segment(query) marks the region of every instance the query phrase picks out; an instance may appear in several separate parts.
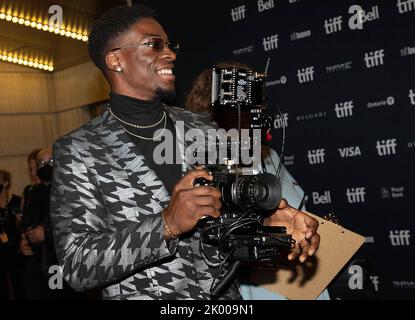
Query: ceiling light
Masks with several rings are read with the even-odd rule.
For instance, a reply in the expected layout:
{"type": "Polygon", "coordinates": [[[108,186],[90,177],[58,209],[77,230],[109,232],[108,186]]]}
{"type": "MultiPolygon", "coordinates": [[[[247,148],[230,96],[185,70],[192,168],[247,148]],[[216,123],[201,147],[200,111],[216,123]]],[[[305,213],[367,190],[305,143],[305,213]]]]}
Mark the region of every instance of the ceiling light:
{"type": "Polygon", "coordinates": [[[88,37],[85,33],[85,30],[83,31],[74,32],[55,25],[55,26],[50,25],[45,22],[39,21],[37,17],[33,16],[29,19],[27,15],[22,12],[10,14],[12,11],[9,7],[9,9],[2,8],[0,14],[0,20],[4,20],[24,26],[29,27],[36,28],[36,29],[61,35],[70,38],[86,42],[88,41],[88,37]],[[24,15],[26,19],[22,18],[24,15]]]}

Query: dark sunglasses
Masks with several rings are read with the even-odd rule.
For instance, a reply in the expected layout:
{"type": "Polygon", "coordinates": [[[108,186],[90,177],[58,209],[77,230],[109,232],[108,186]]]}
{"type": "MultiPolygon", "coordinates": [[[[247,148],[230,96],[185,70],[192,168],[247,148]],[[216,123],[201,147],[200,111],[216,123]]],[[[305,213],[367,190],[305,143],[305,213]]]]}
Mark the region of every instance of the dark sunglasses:
{"type": "Polygon", "coordinates": [[[171,50],[177,55],[179,51],[179,47],[180,47],[178,43],[171,41],[164,41],[163,39],[159,38],[153,38],[144,43],[138,44],[122,47],[118,47],[110,50],[110,52],[116,51],[117,50],[121,50],[126,48],[130,48],[142,46],[147,46],[152,48],[154,52],[158,52],[159,53],[164,51],[167,46],[170,50],[171,50]]]}

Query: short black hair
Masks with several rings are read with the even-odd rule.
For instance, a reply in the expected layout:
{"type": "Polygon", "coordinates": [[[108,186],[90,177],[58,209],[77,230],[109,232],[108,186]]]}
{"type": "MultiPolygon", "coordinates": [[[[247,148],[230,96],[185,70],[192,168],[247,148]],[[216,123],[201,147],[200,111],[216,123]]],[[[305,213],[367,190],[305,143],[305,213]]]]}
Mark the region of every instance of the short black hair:
{"type": "Polygon", "coordinates": [[[125,6],[118,6],[111,9],[102,15],[102,17],[95,21],[91,28],[88,41],[88,48],[90,57],[97,67],[105,74],[106,67],[105,56],[107,52],[110,48],[108,46],[118,37],[129,29],[134,24],[142,18],[155,18],[156,14],[154,10],[147,6],[140,4],[141,5],[125,6]]]}

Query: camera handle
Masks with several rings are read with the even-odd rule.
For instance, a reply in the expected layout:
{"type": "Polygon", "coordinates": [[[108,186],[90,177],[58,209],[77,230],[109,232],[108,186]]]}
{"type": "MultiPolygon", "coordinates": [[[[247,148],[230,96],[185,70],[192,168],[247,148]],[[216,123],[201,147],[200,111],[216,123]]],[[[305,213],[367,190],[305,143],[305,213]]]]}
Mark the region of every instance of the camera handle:
{"type": "Polygon", "coordinates": [[[212,288],[211,293],[214,297],[215,296],[219,295],[224,288],[227,283],[233,278],[238,268],[241,264],[242,263],[238,260],[236,261],[234,261],[227,272],[226,272],[221,281],[212,288]]]}

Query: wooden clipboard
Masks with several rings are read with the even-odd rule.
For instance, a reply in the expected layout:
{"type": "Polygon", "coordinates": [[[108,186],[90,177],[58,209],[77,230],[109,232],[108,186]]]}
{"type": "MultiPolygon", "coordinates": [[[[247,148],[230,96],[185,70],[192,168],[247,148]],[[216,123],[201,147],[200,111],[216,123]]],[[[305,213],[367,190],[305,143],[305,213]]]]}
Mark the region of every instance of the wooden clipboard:
{"type": "Polygon", "coordinates": [[[287,265],[282,267],[277,270],[259,270],[254,273],[250,281],[255,284],[293,300],[312,300],[317,298],[332,280],[348,262],[365,241],[364,237],[344,228],[341,226],[307,212],[310,215],[319,221],[320,225],[318,231],[321,237],[319,248],[315,255],[304,263],[294,263],[288,262],[287,265]]]}

